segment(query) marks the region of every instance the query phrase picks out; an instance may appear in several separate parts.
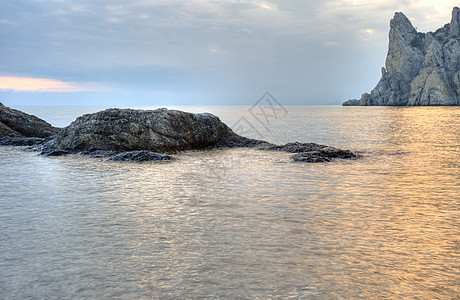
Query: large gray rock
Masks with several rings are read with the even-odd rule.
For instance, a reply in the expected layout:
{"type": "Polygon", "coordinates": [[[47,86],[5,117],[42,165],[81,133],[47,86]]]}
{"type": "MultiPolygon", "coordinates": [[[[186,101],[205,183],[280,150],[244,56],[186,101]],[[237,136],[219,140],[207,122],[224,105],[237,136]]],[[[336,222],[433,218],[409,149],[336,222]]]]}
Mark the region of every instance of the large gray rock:
{"type": "Polygon", "coordinates": [[[197,114],[165,109],[149,110],[117,109],[110,109],[95,113],[83,115],[59,132],[49,148],[59,149],[71,152],[91,152],[99,150],[123,152],[128,151],[145,150],[162,153],[166,152],[205,148],[215,144],[227,136],[234,135],[233,131],[215,116],[207,113],[197,114]]]}
{"type": "Polygon", "coordinates": [[[460,9],[456,6],[453,10],[451,22],[435,32],[419,33],[403,13],[397,12],[390,23],[389,44],[385,67],[382,71],[382,76],[376,87],[369,93],[363,94],[360,100],[352,99],[343,103],[344,106],[360,105],[365,106],[375,105],[406,106],[424,105],[429,106],[441,105],[448,106],[460,105],[460,9]]]}
{"type": "Polygon", "coordinates": [[[7,107],[0,103],[0,145],[17,146],[29,146],[41,143],[45,139],[57,134],[59,129],[52,126],[48,123],[32,115],[7,107]]]}

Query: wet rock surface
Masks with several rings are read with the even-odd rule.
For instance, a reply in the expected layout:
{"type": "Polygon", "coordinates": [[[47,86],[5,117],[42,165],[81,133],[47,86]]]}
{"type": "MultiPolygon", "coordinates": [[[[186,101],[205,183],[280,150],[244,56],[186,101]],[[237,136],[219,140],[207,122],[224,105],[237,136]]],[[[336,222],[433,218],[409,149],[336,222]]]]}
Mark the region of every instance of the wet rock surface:
{"type": "Polygon", "coordinates": [[[123,152],[110,157],[105,161],[128,161],[139,162],[160,161],[170,161],[175,159],[172,156],[156,153],[149,151],[143,150],[139,150],[141,151],[135,151],[123,152]]]}
{"type": "Polygon", "coordinates": [[[336,158],[343,159],[350,159],[355,158],[358,156],[351,151],[347,150],[338,149],[333,147],[324,147],[317,150],[302,152],[295,154],[291,157],[294,161],[303,162],[327,162],[331,161],[336,158]]]}
{"type": "Polygon", "coordinates": [[[253,148],[258,150],[275,151],[279,151],[291,153],[297,153],[290,157],[295,161],[300,162],[329,162],[335,159],[351,159],[358,158],[359,155],[351,151],[314,143],[301,143],[297,142],[280,145],[273,144],[265,141],[238,136],[231,136],[223,140],[214,146],[218,148],[236,148],[240,147],[253,148]]]}

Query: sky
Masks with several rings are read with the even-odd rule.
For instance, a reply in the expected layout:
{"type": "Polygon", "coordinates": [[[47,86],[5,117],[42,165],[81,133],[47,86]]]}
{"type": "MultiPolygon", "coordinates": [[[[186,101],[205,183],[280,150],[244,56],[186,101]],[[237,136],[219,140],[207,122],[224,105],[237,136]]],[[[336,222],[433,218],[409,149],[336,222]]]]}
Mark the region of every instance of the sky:
{"type": "Polygon", "coordinates": [[[450,21],[452,8],[460,5],[459,0],[270,0],[265,1],[239,0],[130,0],[0,0],[0,101],[6,105],[104,105],[108,106],[165,105],[251,105],[268,90],[282,105],[336,105],[370,91],[379,80],[387,52],[389,23],[395,12],[403,12],[420,32],[434,31],[450,21]]]}

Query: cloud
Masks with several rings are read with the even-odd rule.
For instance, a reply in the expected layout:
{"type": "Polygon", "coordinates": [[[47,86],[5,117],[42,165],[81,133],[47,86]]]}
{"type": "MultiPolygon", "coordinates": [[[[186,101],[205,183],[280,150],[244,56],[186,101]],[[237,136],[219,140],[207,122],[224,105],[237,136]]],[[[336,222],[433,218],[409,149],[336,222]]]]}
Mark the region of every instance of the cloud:
{"type": "Polygon", "coordinates": [[[2,75],[18,76],[1,89],[36,91],[82,91],[100,89],[86,82],[98,82],[111,89],[169,93],[180,93],[188,97],[197,92],[197,98],[240,98],[245,91],[249,94],[278,89],[281,95],[291,93],[295,99],[311,98],[320,103],[324,99],[330,99],[332,91],[344,98],[355,97],[372,88],[380,76],[379,69],[383,66],[388,43],[389,21],[396,11],[402,11],[420,31],[435,30],[450,21],[451,6],[458,5],[458,0],[214,0],[163,0],[159,1],[137,0],[128,1],[58,0],[40,1],[17,0],[5,2],[0,11],[0,57],[8,57],[2,63],[2,75]],[[25,84],[21,76],[26,76],[35,81],[25,84]]]}
{"type": "Polygon", "coordinates": [[[377,25],[382,24],[387,25],[389,20],[395,12],[403,12],[413,23],[413,25],[418,27],[420,31],[432,31],[437,29],[450,21],[450,13],[453,7],[459,5],[458,0],[445,0],[441,1],[437,0],[333,0],[325,2],[323,14],[329,17],[341,15],[353,17],[355,25],[373,24],[377,25]]]}
{"type": "Polygon", "coordinates": [[[261,8],[271,10],[276,10],[277,8],[277,6],[272,4],[270,4],[266,2],[255,2],[255,6],[256,5],[261,8]]]}
{"type": "Polygon", "coordinates": [[[57,80],[40,78],[20,77],[7,76],[5,77],[0,77],[0,90],[9,90],[23,92],[64,92],[68,93],[75,92],[94,91],[96,87],[89,83],[84,84],[72,82],[66,82],[57,80]]]}

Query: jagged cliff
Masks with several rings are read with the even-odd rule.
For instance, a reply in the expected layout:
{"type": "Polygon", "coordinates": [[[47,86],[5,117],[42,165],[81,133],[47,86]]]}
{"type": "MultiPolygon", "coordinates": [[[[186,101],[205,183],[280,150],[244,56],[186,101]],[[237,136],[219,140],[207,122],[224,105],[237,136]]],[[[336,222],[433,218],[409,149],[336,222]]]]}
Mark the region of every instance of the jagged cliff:
{"type": "Polygon", "coordinates": [[[375,105],[390,106],[451,106],[460,105],[460,11],[459,7],[454,7],[451,22],[435,32],[419,33],[403,13],[398,12],[390,22],[389,45],[385,66],[382,70],[382,76],[376,87],[369,93],[363,94],[360,100],[352,99],[343,103],[344,106],[358,105],[367,106],[375,105]]]}

